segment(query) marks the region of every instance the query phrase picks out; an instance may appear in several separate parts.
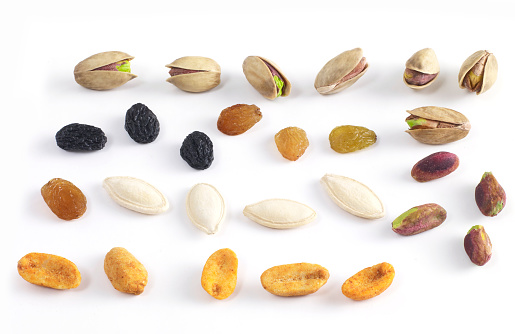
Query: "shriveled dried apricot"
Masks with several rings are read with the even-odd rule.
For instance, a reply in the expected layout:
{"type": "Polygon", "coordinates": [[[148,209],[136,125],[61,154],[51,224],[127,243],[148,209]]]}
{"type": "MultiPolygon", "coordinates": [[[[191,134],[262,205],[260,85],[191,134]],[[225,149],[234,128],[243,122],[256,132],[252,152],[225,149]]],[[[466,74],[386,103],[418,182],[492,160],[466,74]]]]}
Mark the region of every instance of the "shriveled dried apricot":
{"type": "Polygon", "coordinates": [[[52,179],[41,188],[41,193],[44,200],[53,213],[62,220],[70,220],[79,218],[85,213],[87,201],[85,196],[79,188],[69,181],[59,178],[52,179]]]}
{"type": "Polygon", "coordinates": [[[384,292],[391,284],[395,275],[394,267],[388,263],[384,262],[364,269],[347,279],[342,286],[342,293],[349,298],[356,300],[364,300],[372,298],[384,292]]]}
{"type": "Polygon", "coordinates": [[[256,105],[237,104],[223,110],[218,118],[217,127],[221,132],[227,135],[238,135],[244,133],[261,120],[262,114],[256,105]]]}
{"type": "Polygon", "coordinates": [[[334,127],[329,136],[330,145],[332,149],[339,153],[348,153],[363,149],[375,143],[377,138],[375,132],[364,127],[348,125],[334,127]]]}
{"type": "Polygon", "coordinates": [[[295,161],[302,156],[309,145],[309,142],[306,133],[303,129],[296,127],[288,127],[279,131],[275,136],[275,142],[278,149],[282,156],[288,160],[295,161]]]}

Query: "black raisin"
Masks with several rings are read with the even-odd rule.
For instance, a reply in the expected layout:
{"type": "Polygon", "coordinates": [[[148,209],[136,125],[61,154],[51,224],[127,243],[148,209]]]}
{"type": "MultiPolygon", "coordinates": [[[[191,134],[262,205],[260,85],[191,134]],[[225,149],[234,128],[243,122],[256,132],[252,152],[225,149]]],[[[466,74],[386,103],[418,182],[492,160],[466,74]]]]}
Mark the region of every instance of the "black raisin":
{"type": "Polygon", "coordinates": [[[97,127],[89,125],[76,123],[72,123],[64,127],[57,132],[55,136],[57,146],[67,151],[88,151],[101,150],[105,145],[107,141],[107,137],[101,129],[97,127]]]}
{"type": "Polygon", "coordinates": [[[214,159],[213,148],[213,144],[209,137],[205,133],[198,131],[194,131],[187,136],[184,140],[180,149],[180,154],[183,159],[193,168],[199,170],[203,170],[208,168],[211,164],[214,159]]]}
{"type": "Polygon", "coordinates": [[[131,138],[138,143],[152,143],[157,137],[160,130],[160,124],[155,114],[145,105],[141,103],[135,104],[127,111],[125,121],[125,128],[131,138]]]}

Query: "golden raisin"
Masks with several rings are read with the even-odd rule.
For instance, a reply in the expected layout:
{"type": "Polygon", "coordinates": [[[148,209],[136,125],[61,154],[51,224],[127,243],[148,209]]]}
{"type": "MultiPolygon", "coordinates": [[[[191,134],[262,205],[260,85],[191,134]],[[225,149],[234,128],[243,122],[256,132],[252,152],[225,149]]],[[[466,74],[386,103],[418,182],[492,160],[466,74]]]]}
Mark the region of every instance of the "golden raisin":
{"type": "Polygon", "coordinates": [[[302,156],[309,145],[308,139],[304,130],[297,127],[288,127],[279,131],[275,136],[275,142],[279,151],[282,155],[285,158],[292,161],[296,161],[298,159],[302,156]]]}
{"type": "Polygon", "coordinates": [[[227,135],[238,135],[244,133],[261,120],[262,116],[259,108],[255,105],[237,104],[222,110],[222,111],[218,119],[217,126],[220,131],[227,135]]]}
{"type": "Polygon", "coordinates": [[[364,300],[372,298],[384,292],[391,284],[395,275],[394,267],[388,263],[384,262],[364,269],[347,279],[342,286],[342,293],[349,298],[356,300],[364,300]]]}
{"type": "Polygon", "coordinates": [[[332,149],[339,153],[347,153],[352,152],[363,149],[375,143],[377,138],[375,132],[364,127],[358,126],[345,125],[336,127],[332,130],[329,136],[330,145],[332,149]]]}
{"type": "Polygon", "coordinates": [[[70,220],[79,218],[85,213],[87,201],[86,198],[79,188],[70,182],[60,178],[55,178],[51,180],[41,188],[41,193],[47,205],[56,216],[64,220],[70,220]]]}

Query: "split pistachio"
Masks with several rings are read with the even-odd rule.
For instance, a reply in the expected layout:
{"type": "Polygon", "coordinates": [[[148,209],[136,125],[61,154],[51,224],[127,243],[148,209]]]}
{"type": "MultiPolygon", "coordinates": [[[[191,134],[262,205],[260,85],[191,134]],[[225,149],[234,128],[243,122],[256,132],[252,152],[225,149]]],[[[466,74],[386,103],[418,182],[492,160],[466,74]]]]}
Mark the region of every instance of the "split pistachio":
{"type": "Polygon", "coordinates": [[[284,97],[289,95],[291,90],[291,85],[283,73],[276,64],[262,57],[254,56],[249,56],[244,61],[242,67],[245,76],[251,85],[263,96],[268,99],[273,100],[278,97],[282,96],[284,97]]]}
{"type": "Polygon", "coordinates": [[[177,59],[165,67],[171,68],[170,69],[169,73],[171,77],[166,80],[183,91],[192,92],[202,92],[207,91],[219,85],[220,81],[221,69],[218,63],[212,59],[206,57],[192,56],[188,56],[177,59]]]}
{"type": "Polygon", "coordinates": [[[497,78],[498,68],[498,64],[495,56],[491,53],[485,50],[481,50],[476,52],[467,58],[461,67],[458,78],[460,88],[466,89],[471,92],[476,92],[476,96],[485,92],[493,86],[497,78]]]}
{"type": "Polygon", "coordinates": [[[406,111],[411,115],[406,118],[406,122],[411,127],[406,132],[419,142],[435,145],[453,142],[461,139],[467,136],[470,130],[471,126],[467,118],[462,114],[454,110],[447,108],[431,106],[427,106],[414,109],[410,111],[406,111]]]}
{"type": "Polygon", "coordinates": [[[421,89],[428,86],[434,82],[440,71],[439,64],[434,50],[430,48],[426,48],[418,51],[409,58],[406,63],[406,67],[403,78],[405,84],[412,89],[421,89]]]}
{"type": "Polygon", "coordinates": [[[352,85],[361,77],[362,77],[369,67],[365,57],[363,57],[363,50],[360,48],[356,48],[351,50],[343,52],[326,63],[316,77],[314,85],[316,89],[319,93],[324,95],[337,93],[352,85]]]}
{"type": "Polygon", "coordinates": [[[130,72],[130,61],[135,58],[126,53],[118,51],[111,51],[95,54],[85,59],[76,65],[74,71],[75,81],[83,87],[94,90],[106,90],[118,87],[137,77],[137,76],[130,72]]]}

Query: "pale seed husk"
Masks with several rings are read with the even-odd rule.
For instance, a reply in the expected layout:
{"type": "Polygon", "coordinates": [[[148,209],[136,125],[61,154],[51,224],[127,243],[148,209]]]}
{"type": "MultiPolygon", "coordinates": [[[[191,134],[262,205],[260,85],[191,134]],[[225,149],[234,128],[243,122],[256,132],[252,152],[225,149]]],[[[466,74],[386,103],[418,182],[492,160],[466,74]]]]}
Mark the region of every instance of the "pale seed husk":
{"type": "Polygon", "coordinates": [[[266,63],[270,64],[280,75],[284,82],[284,86],[282,88],[282,96],[284,97],[289,95],[291,91],[291,84],[278,66],[274,63],[266,58],[255,56],[249,56],[244,61],[242,66],[244,74],[250,84],[263,96],[268,99],[273,100],[277,97],[278,89],[271,72],[266,63]]]}
{"type": "Polygon", "coordinates": [[[245,216],[257,223],[270,228],[281,229],[286,229],[298,227],[312,222],[316,217],[316,213],[313,209],[306,205],[295,201],[284,199],[269,199],[254,204],[248,205],[244,208],[243,213],[245,216]]]}
{"type": "Polygon", "coordinates": [[[435,53],[433,49],[429,48],[426,48],[418,51],[409,58],[406,63],[406,68],[409,69],[426,74],[438,74],[432,80],[423,85],[414,85],[407,82],[405,77],[403,75],[403,80],[405,84],[409,87],[413,89],[421,89],[426,87],[433,83],[439,75],[440,69],[439,63],[435,53]]]}
{"type": "Polygon", "coordinates": [[[356,48],[351,50],[343,52],[326,63],[316,77],[314,85],[316,89],[319,93],[324,95],[337,93],[354,84],[357,80],[363,76],[368,69],[369,65],[367,63],[364,69],[359,74],[347,81],[341,82],[341,80],[353,70],[360,62],[363,57],[363,50],[360,48],[356,48]]]}
{"type": "Polygon", "coordinates": [[[498,70],[498,65],[495,55],[485,50],[481,50],[474,53],[465,60],[460,69],[458,77],[459,83],[459,87],[466,90],[466,86],[464,84],[465,77],[472,68],[485,56],[487,57],[486,63],[484,69],[483,77],[480,90],[475,93],[478,95],[485,92],[492,87],[495,82],[497,78],[498,70]]]}
{"type": "Polygon", "coordinates": [[[454,110],[447,108],[431,106],[426,107],[420,107],[407,112],[410,114],[426,119],[453,124],[455,127],[446,128],[424,129],[410,129],[405,131],[413,137],[413,138],[422,143],[435,145],[453,142],[461,139],[467,136],[471,128],[470,123],[464,115],[454,110]]]}
{"type": "Polygon", "coordinates": [[[186,208],[187,214],[192,223],[198,228],[208,234],[213,234],[217,232],[224,220],[226,212],[226,206],[223,198],[216,188],[214,186],[204,183],[200,183],[192,187],[187,196],[186,201],[186,208]]]}
{"type": "Polygon", "coordinates": [[[363,184],[357,181],[347,177],[331,174],[327,174],[321,179],[321,183],[331,198],[339,207],[356,216],[368,219],[376,219],[384,217],[385,213],[384,207],[382,203],[375,193],[369,188],[363,184]]]}
{"type": "Polygon", "coordinates": [[[167,65],[168,68],[179,68],[189,70],[201,71],[199,72],[176,75],[168,78],[166,81],[173,84],[180,89],[189,92],[202,92],[207,91],[219,85],[220,83],[221,69],[218,63],[212,59],[206,57],[194,56],[185,56],[187,57],[182,57],[167,65]]]}
{"type": "Polygon", "coordinates": [[[106,90],[118,87],[137,77],[137,76],[129,72],[113,71],[92,71],[95,69],[107,65],[125,60],[130,61],[135,58],[126,53],[118,51],[110,51],[108,52],[102,52],[91,56],[78,63],[75,67],[74,70],[75,81],[83,87],[94,90],[106,90]]]}

